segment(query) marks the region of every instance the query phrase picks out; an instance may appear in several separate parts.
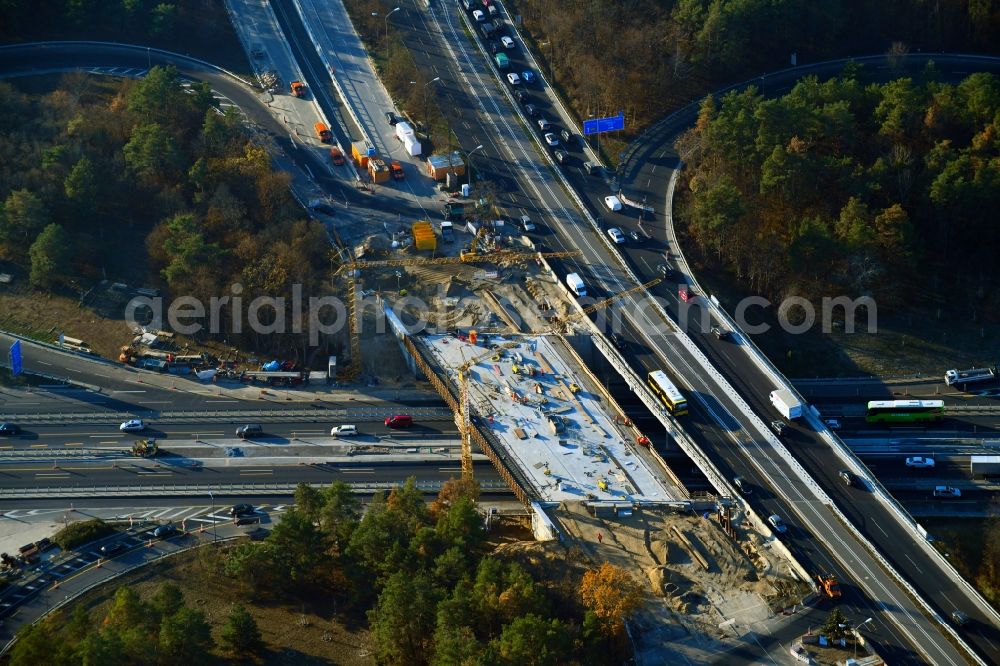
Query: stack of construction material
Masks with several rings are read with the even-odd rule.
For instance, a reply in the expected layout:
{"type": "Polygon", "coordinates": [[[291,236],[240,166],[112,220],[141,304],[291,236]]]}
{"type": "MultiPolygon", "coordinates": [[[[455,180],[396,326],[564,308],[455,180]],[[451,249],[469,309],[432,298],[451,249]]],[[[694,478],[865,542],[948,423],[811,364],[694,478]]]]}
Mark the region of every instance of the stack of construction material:
{"type": "Polygon", "coordinates": [[[414,239],[414,245],[417,250],[436,250],[436,245],[437,241],[431,223],[427,221],[418,221],[413,223],[411,228],[414,239]]]}

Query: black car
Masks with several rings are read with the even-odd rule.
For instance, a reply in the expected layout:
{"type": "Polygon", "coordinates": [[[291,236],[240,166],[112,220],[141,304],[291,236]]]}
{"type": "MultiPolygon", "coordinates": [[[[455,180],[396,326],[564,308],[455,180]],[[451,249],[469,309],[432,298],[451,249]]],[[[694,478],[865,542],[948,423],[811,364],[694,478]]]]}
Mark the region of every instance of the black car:
{"type": "Polygon", "coordinates": [[[239,427],[236,431],[236,435],[242,439],[246,439],[250,437],[262,435],[263,431],[262,426],[258,424],[247,424],[239,427]]]}
{"type": "Polygon", "coordinates": [[[386,119],[389,124],[394,126],[398,121],[396,115],[391,111],[386,111],[384,115],[386,119]]]}
{"type": "Polygon", "coordinates": [[[532,104],[527,104],[525,107],[525,111],[529,117],[535,117],[539,115],[538,109],[532,104]]]}
{"type": "Polygon", "coordinates": [[[19,426],[9,422],[0,423],[0,436],[15,436],[20,434],[20,430],[19,426]]]}
{"type": "Polygon", "coordinates": [[[670,279],[674,277],[675,273],[673,268],[669,264],[665,263],[657,264],[657,272],[665,279],[670,279]]]}
{"type": "Polygon", "coordinates": [[[711,329],[712,334],[714,334],[717,339],[724,341],[730,339],[730,331],[718,326],[713,326],[711,329]]]}
{"type": "Polygon", "coordinates": [[[860,486],[858,477],[851,472],[847,470],[841,470],[837,473],[840,478],[847,486],[851,487],[860,486]]]}
{"type": "Polygon", "coordinates": [[[513,93],[516,100],[520,103],[525,103],[529,98],[528,94],[524,90],[520,88],[516,88],[513,93]]]}
{"type": "Polygon", "coordinates": [[[645,241],[646,237],[645,235],[640,233],[636,230],[630,230],[628,233],[629,238],[631,238],[633,242],[642,244],[645,241]]]}
{"type": "Polygon", "coordinates": [[[257,524],[261,522],[260,516],[254,515],[241,515],[236,518],[235,524],[239,526],[257,524]]]}
{"type": "Polygon", "coordinates": [[[733,478],[733,483],[737,490],[743,495],[748,495],[752,494],[752,488],[742,477],[738,476],[733,478]]]}
{"type": "Polygon", "coordinates": [[[611,341],[618,350],[625,350],[627,347],[627,342],[624,337],[617,333],[611,333],[609,337],[611,341]]]}
{"type": "Polygon", "coordinates": [[[125,546],[122,542],[117,542],[104,545],[100,549],[101,555],[106,557],[125,551],[125,546]]]}
{"type": "Polygon", "coordinates": [[[233,516],[241,516],[249,514],[255,513],[255,509],[251,504],[245,503],[241,503],[231,507],[229,513],[233,516]]]}
{"type": "Polygon", "coordinates": [[[772,429],[776,435],[781,436],[784,432],[787,426],[785,422],[781,420],[773,420],[770,424],[772,429]]]}
{"type": "Polygon", "coordinates": [[[176,529],[171,523],[166,525],[162,525],[156,528],[153,532],[153,536],[156,538],[164,538],[172,536],[177,533],[176,529]]]}

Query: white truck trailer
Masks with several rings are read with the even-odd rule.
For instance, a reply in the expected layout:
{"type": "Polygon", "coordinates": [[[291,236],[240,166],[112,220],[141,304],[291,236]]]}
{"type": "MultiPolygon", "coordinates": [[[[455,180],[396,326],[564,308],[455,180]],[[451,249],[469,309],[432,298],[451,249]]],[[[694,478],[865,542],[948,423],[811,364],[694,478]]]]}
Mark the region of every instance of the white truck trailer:
{"type": "Polygon", "coordinates": [[[770,400],[772,404],[785,419],[792,420],[799,418],[802,414],[802,404],[789,389],[780,389],[770,392],[770,400]]]}

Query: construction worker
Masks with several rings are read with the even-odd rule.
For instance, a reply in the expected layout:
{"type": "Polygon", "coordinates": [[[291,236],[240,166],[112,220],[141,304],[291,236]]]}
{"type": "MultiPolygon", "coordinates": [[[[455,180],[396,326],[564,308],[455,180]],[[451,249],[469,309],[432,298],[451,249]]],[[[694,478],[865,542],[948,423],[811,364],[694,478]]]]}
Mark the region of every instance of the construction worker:
{"type": "Polygon", "coordinates": [[[602,533],[598,533],[597,537],[599,542],[599,544],[603,544],[603,537],[602,533]]]}

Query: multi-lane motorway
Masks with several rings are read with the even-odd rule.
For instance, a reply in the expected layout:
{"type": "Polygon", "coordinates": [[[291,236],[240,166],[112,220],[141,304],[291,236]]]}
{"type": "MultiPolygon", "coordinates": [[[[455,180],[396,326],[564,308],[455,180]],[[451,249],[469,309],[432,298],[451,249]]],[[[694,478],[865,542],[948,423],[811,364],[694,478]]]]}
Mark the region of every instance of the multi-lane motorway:
{"type": "MultiPolygon", "coordinates": [[[[757,486],[777,490],[758,494],[752,502],[765,511],[782,513],[795,527],[788,540],[798,555],[815,566],[837,571],[866,588],[867,599],[858,599],[859,610],[875,613],[892,604],[906,637],[899,637],[899,644],[919,645],[927,657],[917,657],[902,647],[894,660],[929,658],[940,663],[960,663],[962,659],[873,560],[865,556],[835,517],[798,478],[794,470],[766,443],[769,436],[758,421],[744,419],[740,399],[747,400],[757,413],[767,418],[766,396],[772,387],[734,344],[712,341],[697,328],[692,332],[698,346],[735,385],[735,396],[724,380],[704,372],[680,337],[663,331],[645,297],[639,296],[622,300],[633,362],[640,371],[671,367],[696,399],[687,425],[720,466],[752,480],[757,486]]],[[[538,164],[536,145],[527,139],[521,124],[478,53],[466,40],[457,11],[449,4],[427,13],[411,11],[405,19],[411,31],[403,37],[421,66],[441,76],[445,98],[461,117],[458,133],[463,145],[485,144],[486,177],[502,184],[503,200],[510,213],[548,211],[543,243],[560,248],[581,250],[585,257],[573,266],[583,274],[595,295],[619,293],[631,284],[604,243],[577,214],[572,203],[548,169],[538,164]]],[[[1000,656],[995,626],[919,548],[902,554],[897,545],[914,539],[884,507],[867,494],[851,498],[838,486],[830,450],[812,433],[796,427],[788,442],[825,488],[830,488],[844,511],[867,538],[905,564],[910,580],[945,616],[957,607],[977,616],[976,630],[967,632],[985,654],[1000,656]]],[[[645,178],[636,169],[626,173],[626,182],[657,187],[669,181],[669,165],[678,163],[669,148],[677,129],[687,126],[687,118],[673,129],[660,127],[660,134],[648,138],[646,149],[654,154],[635,162],[654,171],[645,178]]],[[[603,198],[610,190],[592,179],[579,190],[591,209],[629,230],[638,222],[602,211],[603,198]]],[[[631,267],[641,278],[652,277],[649,244],[624,249],[631,267]]],[[[654,290],[676,317],[678,301],[669,283],[654,290]]],[[[666,231],[661,212],[658,223],[644,222],[662,252],[666,231]]],[[[535,96],[549,118],[556,116],[543,96],[535,96]]],[[[656,191],[647,200],[657,201],[656,191]]]]}
{"type": "MultiPolygon", "coordinates": [[[[804,561],[854,579],[860,587],[849,587],[846,600],[858,614],[894,612],[903,629],[882,623],[893,661],[921,660],[911,645],[915,643],[936,663],[960,663],[957,653],[937,635],[915,607],[873,561],[862,553],[846,555],[837,548],[850,547],[851,539],[790,468],[766,443],[768,436],[756,421],[743,418],[741,400],[746,400],[757,413],[767,417],[766,394],[772,387],[735,344],[715,342],[697,328],[692,336],[699,349],[728,377],[737,393],[732,393],[723,378],[703,374],[682,337],[662,330],[644,296],[625,300],[630,359],[637,369],[672,368],[695,397],[689,428],[721,468],[748,477],[762,488],[777,487],[773,493],[761,492],[752,501],[761,511],[780,511],[795,527],[789,542],[804,561]]],[[[456,12],[443,6],[439,12],[426,13],[409,10],[406,23],[424,36],[412,42],[420,64],[441,76],[442,90],[463,118],[457,133],[464,146],[486,145],[483,162],[489,177],[504,186],[504,202],[513,213],[524,210],[549,223],[541,241],[556,247],[580,248],[585,258],[577,265],[598,293],[615,293],[631,282],[606,246],[574,210],[574,205],[547,167],[539,166],[536,146],[530,142],[476,51],[470,50],[456,12]]],[[[848,516],[944,615],[957,606],[975,618],[973,628],[963,632],[983,654],[998,656],[993,621],[963,601],[961,592],[915,549],[905,553],[891,546],[912,540],[878,502],[843,491],[833,476],[830,451],[810,430],[796,428],[787,443],[848,516]]],[[[643,145],[651,151],[647,160],[638,154],[624,178],[640,191],[644,182],[653,189],[667,182],[669,164],[677,164],[669,149],[672,137],[688,120],[680,116],[651,134],[643,145]]],[[[630,267],[640,276],[650,275],[653,260],[662,250],[667,231],[660,216],[658,225],[647,219],[642,228],[654,237],[641,247],[624,247],[630,267]]],[[[581,192],[593,210],[599,210],[607,188],[596,178],[581,192]]],[[[670,285],[657,290],[675,316],[678,303],[670,285]]],[[[638,225],[625,217],[611,220],[625,228],[638,225]]],[[[781,80],[769,78],[768,88],[780,87],[781,80]]],[[[657,192],[650,192],[649,201],[655,201],[657,192]]]]}

